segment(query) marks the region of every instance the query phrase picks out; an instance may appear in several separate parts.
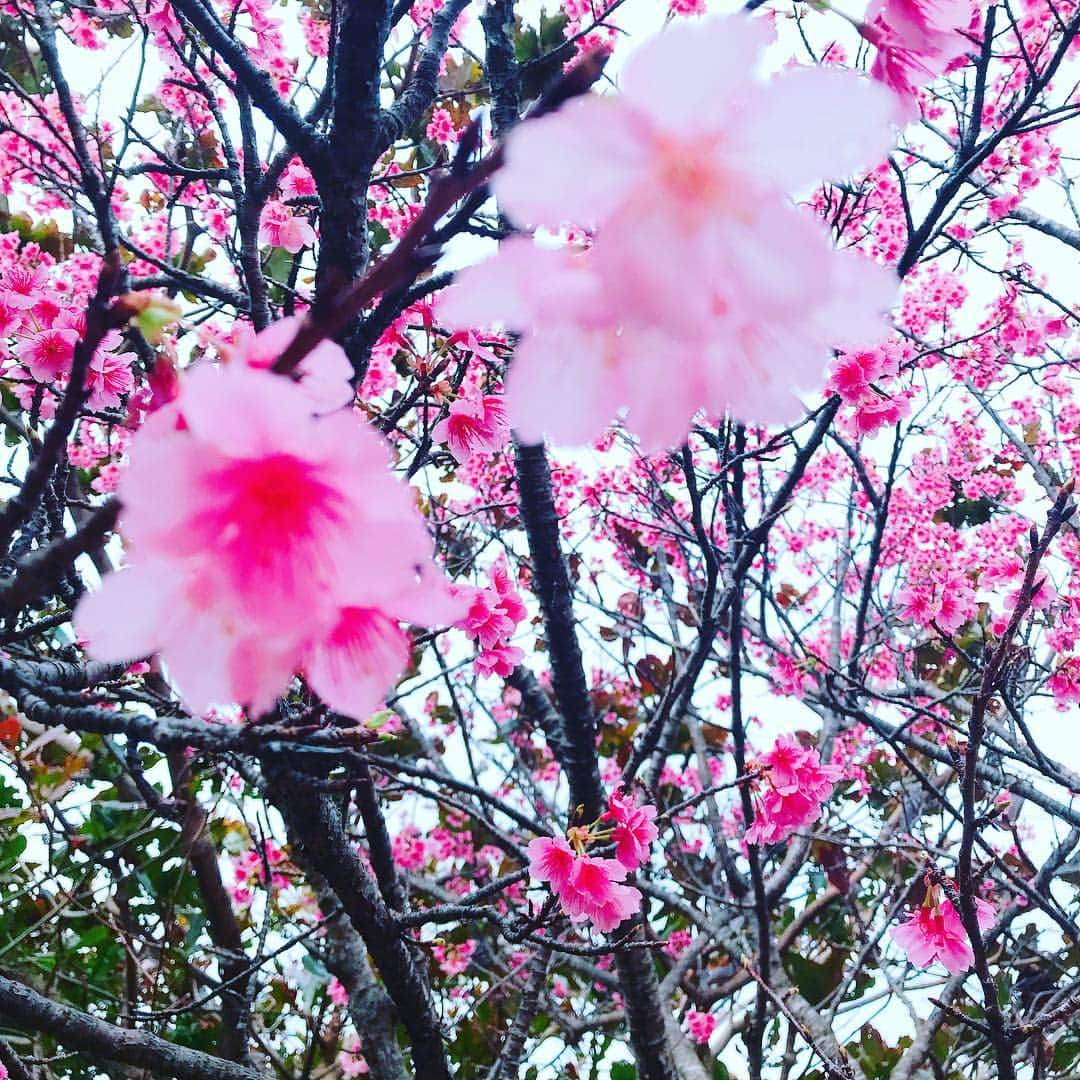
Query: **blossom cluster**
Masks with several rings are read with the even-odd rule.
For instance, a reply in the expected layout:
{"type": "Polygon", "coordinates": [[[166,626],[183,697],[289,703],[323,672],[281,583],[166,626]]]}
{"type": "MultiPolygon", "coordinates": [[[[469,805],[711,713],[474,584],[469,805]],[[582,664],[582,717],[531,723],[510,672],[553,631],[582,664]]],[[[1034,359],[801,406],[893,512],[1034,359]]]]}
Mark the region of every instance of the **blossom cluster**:
{"type": "Polygon", "coordinates": [[[842,778],[844,770],[839,765],[823,764],[816,748],[802,746],[794,737],[785,735],[779,738],[771,750],[761,755],[756,764],[755,818],[745,835],[746,844],[773,844],[782,842],[796,832],[808,828],[820,818],[823,803],[830,797],[835,783],[842,778]]]}
{"type": "Polygon", "coordinates": [[[505,558],[500,558],[491,569],[490,584],[487,588],[474,588],[469,596],[467,612],[458,625],[474,638],[479,650],[474,664],[480,675],[495,675],[506,679],[523,658],[523,650],[509,642],[517,627],[527,616],[527,609],[512,581],[505,558]]]}
{"type": "MultiPolygon", "coordinates": [[[[29,408],[36,395],[41,394],[38,410],[45,419],[52,417],[57,397],[66,384],[72,368],[75,347],[83,333],[85,318],[85,292],[65,282],[63,290],[51,271],[50,260],[23,249],[18,260],[10,262],[0,279],[0,342],[14,341],[11,353],[5,357],[2,372],[23,406],[29,408]]],[[[91,408],[115,408],[134,389],[133,355],[122,348],[121,334],[114,330],[107,334],[91,359],[84,379],[91,408]]]]}
{"type": "Polygon", "coordinates": [[[608,810],[601,819],[615,822],[611,831],[574,826],[568,832],[569,839],[542,837],[533,840],[527,847],[533,881],[548,883],[565,913],[575,922],[589,921],[601,932],[612,931],[639,909],[642,894],[634,887],[622,884],[630,871],[637,869],[647,857],[649,846],[656,837],[655,806],[637,804],[633,797],[614,793],[610,798],[608,810]],[[613,839],[616,846],[614,859],[587,854],[585,848],[588,843],[600,839],[613,839]]]}

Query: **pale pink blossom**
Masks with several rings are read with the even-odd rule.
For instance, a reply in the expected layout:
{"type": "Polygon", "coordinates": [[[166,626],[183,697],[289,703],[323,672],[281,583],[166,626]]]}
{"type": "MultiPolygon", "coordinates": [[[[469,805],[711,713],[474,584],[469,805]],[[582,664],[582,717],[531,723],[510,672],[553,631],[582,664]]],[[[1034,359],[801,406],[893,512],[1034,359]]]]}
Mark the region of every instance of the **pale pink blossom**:
{"type": "Polygon", "coordinates": [[[337,1064],[343,1077],[350,1078],[369,1075],[370,1070],[369,1066],[361,1051],[361,1044],[360,1039],[354,1036],[338,1055],[337,1064]]]}
{"type": "Polygon", "coordinates": [[[198,713],[215,703],[239,702],[261,713],[287,688],[293,672],[303,672],[330,707],[362,718],[375,708],[408,660],[408,645],[397,619],[451,623],[459,611],[431,564],[431,546],[408,489],[394,478],[378,436],[348,412],[313,418],[309,400],[292,381],[234,364],[222,370],[203,365],[184,378],[178,399],[150,416],[131,443],[129,467],[120,485],[123,531],[132,548],[131,568],[108,576],[99,591],[83,600],[75,618],[94,655],[108,661],[131,660],[158,651],[189,706],[198,713]]]}
{"type": "Polygon", "coordinates": [[[99,349],[90,361],[86,377],[86,386],[90,393],[89,403],[96,408],[106,408],[119,406],[122,396],[128,394],[134,387],[135,381],[131,366],[133,358],[131,354],[106,351],[99,349]]]}
{"type": "Polygon", "coordinates": [[[818,382],[830,347],[870,343],[885,332],[881,316],[891,303],[896,284],[882,268],[833,248],[822,224],[789,204],[789,195],[871,162],[889,146],[891,95],[870,81],[838,70],[799,69],[767,81],[757,75],[768,33],[758,20],[736,17],[673,25],[628,58],[618,97],[591,95],[514,130],[507,140],[507,165],[493,180],[502,208],[519,223],[557,225],[568,218],[597,231],[588,251],[550,250],[519,240],[504,244],[495,259],[463,272],[440,309],[449,323],[461,327],[500,324],[524,335],[506,387],[511,423],[527,443],[547,436],[558,442],[587,443],[620,412],[648,450],[681,441],[699,408],[762,423],[794,419],[801,412],[797,392],[818,382]],[[704,73],[690,84],[680,75],[689,67],[704,73]]]}
{"type": "Polygon", "coordinates": [[[317,235],[307,218],[294,214],[285,204],[275,200],[269,200],[264,208],[260,220],[259,239],[260,243],[282,248],[293,255],[304,248],[315,244],[317,235]]]}
{"type": "MultiPolygon", "coordinates": [[[[332,341],[321,341],[301,360],[295,372],[300,384],[317,413],[329,412],[352,402],[355,394],[350,382],[354,374],[352,366],[341,346],[332,341]]],[[[294,339],[302,320],[295,316],[277,320],[256,335],[249,324],[237,324],[228,341],[220,343],[219,349],[229,361],[242,360],[252,367],[261,370],[270,369],[294,339]]]]}

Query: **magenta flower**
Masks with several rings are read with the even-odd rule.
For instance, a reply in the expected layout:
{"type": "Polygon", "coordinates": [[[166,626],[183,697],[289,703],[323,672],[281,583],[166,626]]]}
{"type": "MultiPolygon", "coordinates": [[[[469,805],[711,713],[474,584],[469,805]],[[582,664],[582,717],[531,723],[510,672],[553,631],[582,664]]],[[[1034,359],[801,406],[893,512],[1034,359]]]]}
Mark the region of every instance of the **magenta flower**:
{"type": "Polygon", "coordinates": [[[642,894],[636,889],[622,884],[628,869],[616,860],[594,857],[578,851],[562,838],[539,838],[531,842],[526,849],[530,859],[530,872],[533,880],[550,884],[564,911],[575,922],[589,921],[602,932],[610,932],[639,909],[642,894]]]}
{"type": "Polygon", "coordinates": [[[68,375],[72,364],[74,348],[79,339],[79,333],[73,328],[55,327],[37,332],[18,345],[15,351],[20,361],[29,371],[32,377],[39,382],[51,384],[68,375]]]}
{"type": "Polygon", "coordinates": [[[830,796],[835,782],[843,776],[843,770],[838,766],[822,764],[817,749],[803,747],[791,736],[786,735],[779,738],[772,749],[759,758],[758,764],[761,769],[754,821],[745,834],[746,844],[769,844],[782,842],[794,833],[809,828],[820,818],[822,805],[830,796]]]}
{"type": "MultiPolygon", "coordinates": [[[[974,962],[974,955],[968,935],[952,902],[942,895],[941,886],[929,886],[925,903],[917,909],[906,922],[894,928],[890,935],[906,953],[910,962],[924,969],[937,960],[951,973],[955,974],[967,970],[974,962]]],[[[977,898],[975,902],[979,927],[986,929],[994,922],[994,911],[991,905],[977,898]]]]}
{"type": "Polygon", "coordinates": [[[861,29],[862,36],[878,49],[870,74],[892,90],[912,108],[914,96],[918,89],[942,73],[970,47],[968,40],[958,31],[970,21],[970,7],[967,0],[873,0],[861,29]]]}
{"type": "Polygon", "coordinates": [[[115,407],[119,405],[122,396],[128,394],[134,387],[135,380],[131,367],[132,355],[127,353],[119,354],[99,349],[90,362],[86,377],[86,386],[90,393],[90,403],[94,408],[115,407]]]}
{"type": "Polygon", "coordinates": [[[654,823],[656,808],[651,805],[638,806],[632,796],[621,796],[614,792],[610,798],[608,811],[603,817],[614,820],[613,837],[616,844],[616,860],[629,870],[637,869],[648,857],[649,846],[657,837],[658,831],[654,823]]]}
{"type": "Polygon", "coordinates": [[[689,1009],[686,1018],[688,1030],[691,1037],[695,1042],[701,1045],[707,1044],[715,1028],[716,1018],[711,1013],[701,1012],[696,1009],[689,1009]]]}
{"type": "Polygon", "coordinates": [[[563,908],[574,922],[589,920],[603,933],[612,930],[640,906],[641,894],[637,889],[619,884],[626,877],[626,867],[616,860],[595,857],[583,854],[576,857],[573,869],[566,884],[559,894],[563,908]]]}
{"type": "Polygon", "coordinates": [[[563,838],[540,837],[530,842],[526,849],[530,862],[529,866],[531,877],[536,881],[550,884],[553,890],[558,893],[565,889],[572,873],[577,856],[570,844],[563,838]]]}
{"type": "Polygon", "coordinates": [[[292,381],[234,364],[224,369],[202,366],[186,377],[174,402],[151,415],[130,445],[131,464],[121,482],[122,527],[131,547],[132,567],[106,577],[101,589],[81,602],[75,619],[94,656],[113,663],[159,652],[191,710],[201,713],[211,704],[235,701],[261,713],[287,688],[293,672],[303,672],[331,707],[362,718],[375,709],[408,660],[409,645],[397,619],[452,623],[460,607],[432,567],[429,542],[408,489],[392,476],[379,438],[348,411],[313,418],[308,396],[292,381]]]}

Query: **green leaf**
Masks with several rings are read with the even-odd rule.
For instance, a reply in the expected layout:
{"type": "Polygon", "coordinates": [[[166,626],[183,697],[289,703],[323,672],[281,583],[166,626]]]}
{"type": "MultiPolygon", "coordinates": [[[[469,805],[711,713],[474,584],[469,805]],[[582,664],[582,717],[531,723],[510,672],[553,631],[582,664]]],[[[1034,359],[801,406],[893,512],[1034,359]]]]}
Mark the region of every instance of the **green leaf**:
{"type": "Polygon", "coordinates": [[[795,953],[788,953],[784,958],[784,965],[799,991],[811,1005],[817,1005],[841,984],[848,953],[834,949],[824,962],[816,962],[795,953]]]}

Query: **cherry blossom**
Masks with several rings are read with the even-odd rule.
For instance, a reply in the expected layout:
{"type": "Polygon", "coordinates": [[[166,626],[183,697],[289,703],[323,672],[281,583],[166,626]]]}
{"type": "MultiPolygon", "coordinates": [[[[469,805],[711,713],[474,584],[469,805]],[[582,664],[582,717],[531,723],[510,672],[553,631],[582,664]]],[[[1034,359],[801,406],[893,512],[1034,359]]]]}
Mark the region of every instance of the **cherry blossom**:
{"type": "Polygon", "coordinates": [[[761,422],[794,418],[800,410],[796,390],[814,385],[831,345],[870,343],[881,335],[894,286],[876,267],[833,249],[820,225],[790,205],[787,198],[823,175],[838,175],[870,162],[888,147],[889,96],[866,80],[835,71],[806,68],[768,82],[754,77],[766,36],[758,21],[735,18],[672,26],[628,58],[618,96],[588,96],[510,133],[506,165],[493,183],[500,203],[518,222],[556,225],[566,218],[597,229],[588,252],[544,250],[521,240],[504,245],[495,260],[464,272],[441,308],[446,319],[460,327],[499,323],[524,335],[508,385],[510,419],[526,440],[587,441],[621,410],[648,450],[678,442],[700,407],[761,422]],[[698,57],[709,75],[689,90],[675,74],[698,57]],[[764,249],[773,253],[766,267],[759,257],[764,249]]]}
{"type": "MultiPolygon", "coordinates": [[[[906,922],[894,928],[890,934],[907,954],[910,961],[918,967],[929,967],[936,959],[952,974],[966,971],[974,962],[974,955],[969,938],[953,902],[942,894],[942,887],[932,884],[927,890],[926,900],[906,922]]],[[[983,930],[994,924],[995,913],[991,905],[978,898],[974,899],[979,925],[983,930]]]]}
{"type": "Polygon", "coordinates": [[[270,200],[264,207],[260,221],[259,238],[261,243],[282,248],[291,254],[295,254],[316,242],[317,236],[309,221],[301,215],[295,214],[281,202],[270,200]]]}
{"type": "Polygon", "coordinates": [[[863,36],[878,49],[871,71],[873,77],[892,89],[903,99],[910,100],[919,87],[940,74],[971,45],[960,31],[970,20],[969,0],[873,0],[861,29],[863,36]]]}
{"type": "Polygon", "coordinates": [[[504,447],[509,440],[510,434],[503,398],[498,395],[459,396],[449,407],[447,417],[433,429],[432,436],[435,441],[448,443],[450,451],[460,463],[466,463],[476,454],[489,454],[504,447]]]}
{"type": "Polygon", "coordinates": [[[508,677],[524,655],[520,648],[509,643],[509,639],[527,615],[527,610],[511,580],[505,558],[500,558],[491,569],[491,586],[483,589],[458,587],[457,593],[467,599],[468,608],[464,617],[457,624],[475,639],[480,651],[475,660],[475,667],[479,674],[508,677]]]}
{"type": "Polygon", "coordinates": [[[696,1009],[692,1009],[687,1013],[686,1020],[689,1033],[694,1042],[703,1045],[708,1044],[710,1037],[716,1026],[716,1019],[713,1014],[706,1012],[701,1012],[696,1009]]]}
{"type": "Polygon", "coordinates": [[[603,817],[614,821],[613,838],[616,844],[616,859],[629,870],[637,869],[647,858],[649,847],[659,834],[655,825],[656,809],[653,805],[637,805],[633,797],[613,793],[610,798],[609,809],[603,817]]]}
{"type": "Polygon", "coordinates": [[[120,485],[124,530],[132,549],[132,567],[107,577],[101,590],[84,600],[77,615],[80,630],[100,658],[119,661],[159,651],[189,704],[199,711],[216,702],[238,701],[261,713],[287,688],[290,673],[302,669],[329,705],[361,718],[374,709],[406,661],[409,647],[396,619],[452,619],[455,607],[431,570],[428,539],[412,509],[409,493],[392,478],[377,439],[348,413],[312,418],[307,397],[287,379],[231,364],[224,371],[203,366],[186,377],[175,403],[153,414],[132,442],[130,465],[120,485]]]}
{"type": "Polygon", "coordinates": [[[530,873],[534,881],[549,883],[564,912],[575,922],[588,921],[602,932],[609,932],[638,910],[641,900],[640,890],[622,884],[629,870],[621,861],[585,854],[588,831],[577,828],[571,830],[575,846],[560,838],[541,837],[531,841],[526,850],[530,861],[530,873]]]}
{"type": "Polygon", "coordinates": [[[760,756],[756,766],[760,771],[754,821],[744,835],[747,844],[772,844],[781,842],[796,832],[808,828],[819,819],[823,803],[830,797],[835,783],[844,774],[840,767],[822,763],[817,749],[802,747],[793,736],[780,736],[771,750],[760,756]]]}

